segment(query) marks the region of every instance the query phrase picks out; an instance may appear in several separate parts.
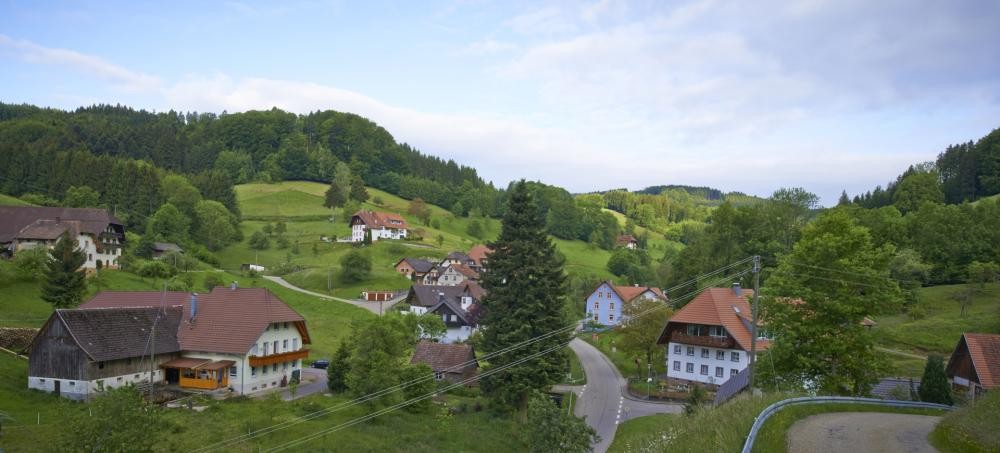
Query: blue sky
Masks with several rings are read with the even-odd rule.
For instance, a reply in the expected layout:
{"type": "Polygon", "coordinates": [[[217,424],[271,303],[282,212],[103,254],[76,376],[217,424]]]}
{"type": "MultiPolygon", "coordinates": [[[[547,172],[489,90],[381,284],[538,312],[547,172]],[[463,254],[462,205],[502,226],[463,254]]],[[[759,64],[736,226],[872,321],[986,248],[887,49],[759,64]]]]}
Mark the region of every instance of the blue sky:
{"type": "Polygon", "coordinates": [[[690,1],[496,2],[467,0],[430,2],[168,2],[144,5],[133,2],[0,2],[0,100],[66,108],[95,103],[120,103],[153,110],[241,111],[276,106],[299,113],[329,108],[362,114],[385,126],[397,138],[423,151],[471,165],[500,186],[516,178],[538,179],[576,192],[664,184],[706,185],[765,196],[779,187],[801,186],[820,195],[827,205],[844,189],[853,194],[887,182],[912,163],[931,160],[949,144],[981,137],[1000,124],[1000,2],[986,1],[690,1]]]}

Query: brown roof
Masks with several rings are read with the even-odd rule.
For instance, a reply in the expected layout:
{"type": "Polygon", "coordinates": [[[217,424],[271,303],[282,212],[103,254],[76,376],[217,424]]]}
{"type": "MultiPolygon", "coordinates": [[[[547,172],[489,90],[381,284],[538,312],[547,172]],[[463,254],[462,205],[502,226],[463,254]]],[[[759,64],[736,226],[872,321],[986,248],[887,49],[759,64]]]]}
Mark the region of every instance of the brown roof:
{"type": "Polygon", "coordinates": [[[617,245],[621,245],[631,243],[636,243],[638,242],[636,238],[634,236],[630,235],[619,235],[617,238],[616,243],[617,245]]]}
{"type": "Polygon", "coordinates": [[[180,351],[180,347],[177,337],[181,316],[181,307],[150,308],[140,308],[96,309],[57,309],[43,328],[43,333],[47,328],[48,324],[56,320],[63,323],[79,346],[95,361],[105,361],[143,356],[149,352],[148,340],[155,320],[156,328],[152,338],[156,353],[168,353],[180,351]]]}
{"type": "Polygon", "coordinates": [[[638,286],[619,286],[613,285],[608,282],[608,284],[619,296],[623,301],[628,302],[648,291],[652,292],[658,297],[666,301],[667,299],[659,288],[638,286]]]}
{"type": "Polygon", "coordinates": [[[10,206],[0,206],[0,243],[10,243],[22,229],[41,219],[48,220],[75,221],[79,222],[81,232],[93,235],[101,234],[109,225],[113,225],[122,233],[124,232],[121,221],[108,213],[106,209],[81,208],[10,206]]]}
{"type": "Polygon", "coordinates": [[[54,240],[60,237],[64,233],[68,231],[71,237],[79,236],[81,229],[81,225],[79,221],[60,221],[43,219],[39,219],[27,226],[17,233],[16,238],[20,240],[54,240]]]}
{"type": "Polygon", "coordinates": [[[381,228],[383,227],[395,229],[405,229],[409,228],[405,219],[398,214],[382,212],[360,210],[352,216],[351,225],[355,224],[355,219],[357,219],[370,228],[381,228]]]}
{"type": "Polygon", "coordinates": [[[449,266],[459,273],[470,279],[479,279],[479,273],[467,266],[463,264],[454,264],[449,266]]]}
{"type": "Polygon", "coordinates": [[[191,308],[191,295],[185,292],[100,292],[80,308],[120,307],[140,307],[159,306],[163,297],[166,304],[183,305],[183,317],[178,336],[182,350],[240,354],[246,354],[256,342],[269,324],[277,322],[294,322],[302,335],[305,345],[310,341],[304,318],[265,288],[239,288],[235,290],[217,286],[211,293],[198,295],[197,313],[194,322],[190,322],[191,308]]]}
{"type": "Polygon", "coordinates": [[[474,246],[469,250],[468,255],[471,258],[476,262],[476,264],[482,267],[484,261],[493,250],[484,245],[479,244],[474,246]]]}
{"type": "Polygon", "coordinates": [[[431,307],[437,305],[442,298],[456,300],[460,305],[460,299],[464,294],[472,297],[475,303],[480,303],[485,294],[485,290],[477,283],[473,281],[465,281],[460,284],[454,286],[438,285],[413,285],[407,298],[407,302],[412,305],[431,307]]]}
{"type": "Polygon", "coordinates": [[[471,369],[478,368],[478,362],[475,358],[474,348],[470,345],[458,344],[447,344],[422,341],[416,345],[411,364],[423,363],[428,365],[436,372],[463,373],[471,369]]]}
{"type": "Polygon", "coordinates": [[[965,333],[963,336],[966,342],[976,373],[979,378],[980,384],[984,389],[992,389],[1000,386],[1000,335],[994,334],[965,333]]]}
{"type": "MultiPolygon", "coordinates": [[[[672,323],[687,323],[719,326],[723,326],[736,341],[742,349],[749,351],[751,347],[751,337],[749,317],[751,310],[747,299],[753,295],[753,290],[747,289],[741,289],[741,295],[736,295],[732,288],[708,288],[672,316],[665,327],[657,343],[663,344],[666,340],[667,327],[672,323]]],[[[770,345],[770,340],[757,339],[757,350],[767,349],[770,345]]]]}
{"type": "Polygon", "coordinates": [[[413,258],[404,258],[397,262],[395,266],[398,267],[402,262],[406,262],[414,271],[418,273],[425,274],[431,270],[434,266],[434,263],[423,259],[413,258]]]}

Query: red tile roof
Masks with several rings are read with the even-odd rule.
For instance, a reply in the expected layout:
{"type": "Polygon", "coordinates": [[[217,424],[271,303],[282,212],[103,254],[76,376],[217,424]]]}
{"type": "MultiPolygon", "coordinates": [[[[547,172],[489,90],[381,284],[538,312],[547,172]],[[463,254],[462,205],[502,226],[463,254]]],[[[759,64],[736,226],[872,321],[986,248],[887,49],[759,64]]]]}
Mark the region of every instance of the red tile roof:
{"type": "MultiPolygon", "coordinates": [[[[751,309],[747,299],[753,296],[753,290],[743,289],[738,297],[731,288],[708,288],[672,316],[668,322],[667,327],[672,323],[683,323],[722,326],[731,334],[741,348],[748,352],[751,348],[751,340],[750,323],[751,309]]],[[[770,345],[770,341],[758,339],[757,344],[757,350],[767,349],[770,345]]],[[[664,341],[663,334],[661,334],[660,342],[664,341]]],[[[668,331],[665,326],[664,334],[668,331]]]]}
{"type": "Polygon", "coordinates": [[[638,286],[621,286],[611,285],[609,281],[608,284],[619,296],[624,302],[630,302],[647,291],[651,291],[658,297],[665,301],[668,300],[667,299],[659,288],[638,286]]]}
{"type": "Polygon", "coordinates": [[[165,305],[183,305],[183,318],[177,334],[182,350],[224,353],[247,354],[270,323],[292,322],[301,333],[304,345],[310,343],[309,335],[305,325],[305,319],[266,288],[239,288],[235,290],[217,286],[211,293],[198,295],[197,314],[191,323],[191,295],[185,292],[101,292],[89,301],[81,305],[80,308],[145,307],[165,305]]]}
{"type": "Polygon", "coordinates": [[[351,225],[355,224],[355,218],[359,219],[365,225],[370,228],[376,228],[405,229],[409,228],[405,219],[398,214],[382,212],[360,210],[353,215],[351,225]]]}
{"type": "Polygon", "coordinates": [[[492,252],[492,249],[484,245],[479,244],[474,246],[469,250],[468,255],[471,258],[476,262],[476,264],[482,267],[483,265],[483,261],[487,259],[488,255],[492,252]]]}
{"type": "Polygon", "coordinates": [[[965,333],[963,336],[966,342],[976,373],[979,378],[980,384],[985,389],[991,389],[1000,387],[1000,335],[994,334],[965,333]]]}
{"type": "Polygon", "coordinates": [[[623,245],[631,243],[636,243],[638,242],[636,238],[634,236],[630,235],[619,235],[616,240],[616,245],[623,245]]]}

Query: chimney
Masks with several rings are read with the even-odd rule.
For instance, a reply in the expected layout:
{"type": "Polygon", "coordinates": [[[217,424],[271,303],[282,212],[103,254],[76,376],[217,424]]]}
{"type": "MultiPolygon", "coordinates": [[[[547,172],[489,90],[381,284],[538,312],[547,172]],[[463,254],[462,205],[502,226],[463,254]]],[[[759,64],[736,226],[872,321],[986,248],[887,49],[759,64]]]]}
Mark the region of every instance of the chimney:
{"type": "Polygon", "coordinates": [[[445,295],[443,292],[439,292],[438,295],[438,301],[439,303],[444,301],[445,297],[445,295]]]}
{"type": "Polygon", "coordinates": [[[232,281],[230,288],[231,290],[235,290],[238,288],[238,284],[237,281],[232,281]]]}
{"type": "Polygon", "coordinates": [[[733,293],[737,296],[741,296],[742,294],[742,290],[741,286],[739,282],[734,282],[732,285],[732,289],[733,293]]]}
{"type": "Polygon", "coordinates": [[[197,312],[197,306],[198,302],[197,293],[192,293],[191,297],[190,306],[190,321],[193,321],[195,319],[197,312]]]}

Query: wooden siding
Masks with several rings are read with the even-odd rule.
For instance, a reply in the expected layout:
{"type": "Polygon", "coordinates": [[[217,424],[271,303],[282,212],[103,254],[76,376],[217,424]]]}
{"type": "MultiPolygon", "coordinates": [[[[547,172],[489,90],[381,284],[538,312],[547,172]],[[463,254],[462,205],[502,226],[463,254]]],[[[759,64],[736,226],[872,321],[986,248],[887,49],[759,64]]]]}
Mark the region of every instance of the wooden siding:
{"type": "Polygon", "coordinates": [[[701,336],[687,335],[687,325],[682,323],[671,323],[667,336],[670,342],[680,343],[684,344],[711,347],[725,349],[734,349],[739,348],[734,338],[727,334],[727,337],[701,336]]]}
{"type": "Polygon", "coordinates": [[[52,316],[39,333],[32,346],[29,357],[29,376],[76,380],[86,380],[89,359],[86,353],[76,342],[58,316],[52,316]]]}

